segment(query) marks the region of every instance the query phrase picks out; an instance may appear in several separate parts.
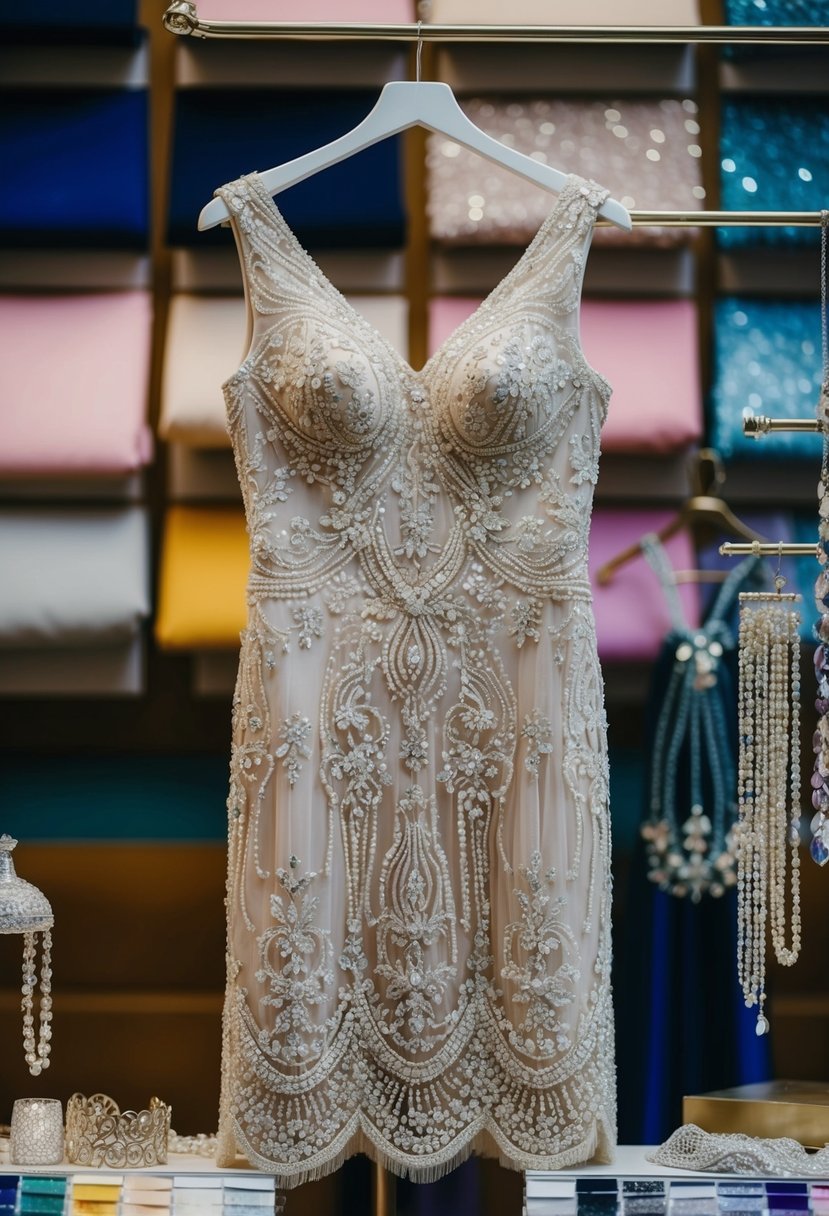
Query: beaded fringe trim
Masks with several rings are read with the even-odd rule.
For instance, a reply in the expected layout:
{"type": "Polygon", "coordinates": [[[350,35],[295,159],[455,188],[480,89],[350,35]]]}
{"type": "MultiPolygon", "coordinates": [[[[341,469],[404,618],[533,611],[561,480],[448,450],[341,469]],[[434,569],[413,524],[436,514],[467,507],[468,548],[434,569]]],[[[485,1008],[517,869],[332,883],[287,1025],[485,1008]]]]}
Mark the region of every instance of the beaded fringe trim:
{"type": "Polygon", "coordinates": [[[616,1141],[615,1132],[602,1121],[596,1121],[589,1137],[580,1144],[553,1156],[538,1156],[522,1153],[511,1146],[502,1145],[495,1129],[487,1126],[480,1129],[458,1149],[441,1158],[432,1157],[428,1164],[420,1163],[416,1157],[394,1155],[378,1144],[363,1127],[349,1135],[343,1146],[338,1149],[333,1144],[334,1154],[310,1168],[300,1166],[288,1173],[281,1172],[277,1164],[259,1155],[245,1140],[238,1126],[234,1122],[234,1135],[240,1148],[237,1155],[217,1153],[217,1165],[226,1168],[247,1164],[276,1176],[278,1188],[290,1189],[319,1180],[341,1168],[346,1160],[359,1153],[369,1157],[374,1163],[393,1174],[420,1184],[435,1182],[457,1168],[473,1155],[497,1159],[503,1167],[514,1170],[555,1170],[588,1163],[608,1164],[613,1162],[616,1141]]]}

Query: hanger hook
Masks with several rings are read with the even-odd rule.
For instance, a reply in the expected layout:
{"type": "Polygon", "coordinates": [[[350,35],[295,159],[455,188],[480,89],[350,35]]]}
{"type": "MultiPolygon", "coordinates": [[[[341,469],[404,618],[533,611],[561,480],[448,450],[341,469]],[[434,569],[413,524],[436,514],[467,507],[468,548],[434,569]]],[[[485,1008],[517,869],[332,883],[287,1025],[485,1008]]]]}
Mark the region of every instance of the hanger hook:
{"type": "Polygon", "coordinates": [[[421,83],[421,59],[423,46],[422,25],[422,20],[418,20],[417,25],[417,37],[416,60],[416,82],[421,83]]]}
{"type": "Polygon", "coordinates": [[[778,595],[782,592],[783,588],[786,584],[786,578],[782,574],[781,569],[783,553],[783,540],[778,542],[777,551],[777,565],[774,577],[775,590],[778,595]]]}

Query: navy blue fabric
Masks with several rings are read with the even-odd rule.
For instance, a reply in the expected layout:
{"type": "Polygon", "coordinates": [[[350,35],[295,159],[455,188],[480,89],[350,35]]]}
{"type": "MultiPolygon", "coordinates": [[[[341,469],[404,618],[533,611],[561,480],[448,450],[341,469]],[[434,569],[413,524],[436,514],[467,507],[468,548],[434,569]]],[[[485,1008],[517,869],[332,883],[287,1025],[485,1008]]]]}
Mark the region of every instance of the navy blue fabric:
{"type": "MultiPolygon", "coordinates": [[[[776,98],[754,97],[733,97],[723,101],[720,134],[720,164],[721,206],[728,210],[785,210],[820,211],[829,197],[829,115],[824,98],[793,97],[786,94],[776,98]]],[[[725,228],[716,230],[721,248],[730,249],[763,246],[818,246],[820,231],[816,228],[783,227],[725,228]]]]}
{"type": "Polygon", "coordinates": [[[0,193],[0,246],[144,248],[148,238],[148,175],[147,96],[144,90],[80,89],[42,90],[0,90],[0,162],[3,166],[3,189],[0,193]]]}
{"type": "MultiPolygon", "coordinates": [[[[354,127],[372,107],[377,94],[360,91],[327,94],[254,89],[241,90],[189,89],[180,91],[176,99],[174,149],[168,234],[170,244],[203,247],[208,244],[224,244],[232,239],[226,229],[216,228],[200,234],[196,226],[199,212],[218,187],[251,171],[263,171],[326,144],[354,127]]],[[[302,244],[318,247],[399,247],[405,241],[399,139],[395,138],[381,142],[279,194],[275,201],[302,244]]]]}
{"type": "Polygon", "coordinates": [[[35,3],[26,3],[21,0],[0,0],[0,32],[4,41],[23,43],[58,43],[68,39],[85,43],[125,44],[134,45],[140,40],[141,32],[137,27],[138,15],[138,0],[39,0],[35,3]]]}

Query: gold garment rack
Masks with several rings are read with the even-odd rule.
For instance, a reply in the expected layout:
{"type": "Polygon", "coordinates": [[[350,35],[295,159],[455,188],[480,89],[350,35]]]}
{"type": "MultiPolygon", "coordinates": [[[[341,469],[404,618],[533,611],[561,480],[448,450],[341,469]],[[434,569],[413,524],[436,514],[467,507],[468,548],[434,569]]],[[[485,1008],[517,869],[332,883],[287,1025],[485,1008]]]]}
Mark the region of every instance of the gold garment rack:
{"type": "MultiPolygon", "coordinates": [[[[744,43],[763,45],[829,45],[829,27],[649,26],[645,27],[502,25],[425,25],[421,23],[378,24],[374,23],[314,23],[202,21],[192,0],[174,0],[164,14],[164,27],[174,34],[206,39],[249,39],[351,41],[546,43],[629,43],[684,44],[697,42],[744,43]]],[[[803,211],[650,211],[638,210],[631,212],[632,225],[669,228],[692,227],[820,227],[822,213],[803,211]]],[[[607,226],[610,222],[599,218],[597,226],[607,226]]]]}
{"type": "Polygon", "coordinates": [[[164,15],[164,26],[174,34],[209,39],[288,39],[292,40],[417,42],[464,43],[488,42],[505,43],[662,44],[689,44],[698,43],[772,45],[829,45],[829,27],[673,26],[576,26],[497,24],[343,23],[205,21],[198,17],[196,5],[189,0],[174,0],[164,15]]]}
{"type": "MultiPolygon", "coordinates": [[[[635,210],[630,213],[633,226],[686,227],[764,227],[787,226],[805,227],[821,225],[821,212],[783,211],[739,211],[735,210],[687,211],[653,211],[635,210]]],[[[609,226],[610,222],[599,217],[596,226],[609,226]]]]}
{"type": "MultiPolygon", "coordinates": [[[[829,27],[673,26],[568,26],[503,24],[329,23],[202,21],[192,0],[173,0],[163,16],[164,27],[173,34],[203,39],[430,43],[455,44],[482,43],[646,45],[734,44],[764,46],[829,46],[829,27]]],[[[630,212],[633,226],[674,227],[773,227],[780,226],[819,227],[823,221],[821,212],[783,211],[636,211],[630,212]]],[[[727,543],[719,551],[724,554],[758,553],[765,555],[817,555],[816,544],[766,544],[759,546],[727,543]]],[[[769,429],[784,429],[782,420],[769,420],[769,429]]],[[[804,419],[795,429],[813,429],[804,419]]]]}

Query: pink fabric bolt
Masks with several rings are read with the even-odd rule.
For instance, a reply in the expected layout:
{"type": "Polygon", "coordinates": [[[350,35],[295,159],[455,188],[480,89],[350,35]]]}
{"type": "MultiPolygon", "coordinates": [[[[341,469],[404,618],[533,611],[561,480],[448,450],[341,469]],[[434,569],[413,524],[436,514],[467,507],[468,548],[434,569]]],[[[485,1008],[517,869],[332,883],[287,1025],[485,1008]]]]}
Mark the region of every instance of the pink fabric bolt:
{"type": "MultiPolygon", "coordinates": [[[[596,569],[648,532],[656,532],[672,517],[673,511],[601,507],[593,511],[589,544],[589,567],[594,595],[594,609],[599,654],[602,661],[654,660],[671,625],[665,595],[659,580],[644,557],[636,557],[619,569],[608,584],[598,587],[595,577],[596,569]]],[[[667,555],[674,569],[691,569],[697,564],[688,532],[680,532],[666,543],[667,555]]],[[[695,584],[679,584],[679,591],[686,619],[693,628],[699,623],[699,603],[695,584]]]]}
{"type": "Polygon", "coordinates": [[[131,474],[151,459],[152,439],[146,420],[152,313],[150,293],[134,292],[0,296],[0,476],[10,478],[54,476],[113,477],[131,474]]]}
{"type": "Polygon", "coordinates": [[[353,0],[346,6],[339,0],[246,0],[199,0],[198,9],[199,19],[209,21],[292,22],[367,22],[382,23],[409,22],[414,19],[414,0],[353,0]]]}
{"type": "MultiPolygon", "coordinates": [[[[701,391],[697,358],[697,331],[695,307],[690,300],[675,300],[584,300],[581,311],[582,347],[587,361],[610,382],[613,391],[602,437],[602,451],[647,454],[676,452],[699,440],[702,433],[701,391]]],[[[438,297],[430,303],[429,330],[429,353],[437,349],[477,307],[481,299],[468,297],[438,297]]]]}

